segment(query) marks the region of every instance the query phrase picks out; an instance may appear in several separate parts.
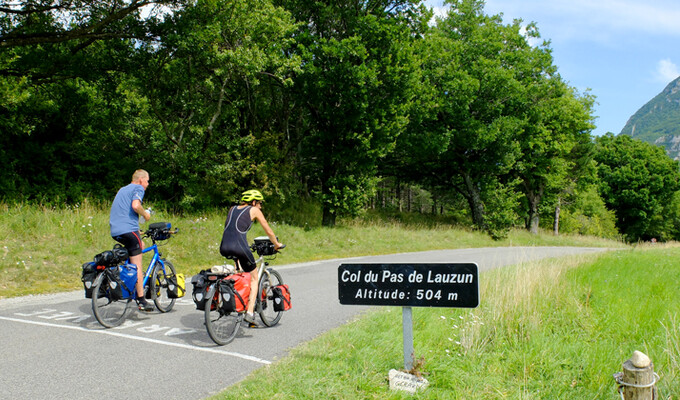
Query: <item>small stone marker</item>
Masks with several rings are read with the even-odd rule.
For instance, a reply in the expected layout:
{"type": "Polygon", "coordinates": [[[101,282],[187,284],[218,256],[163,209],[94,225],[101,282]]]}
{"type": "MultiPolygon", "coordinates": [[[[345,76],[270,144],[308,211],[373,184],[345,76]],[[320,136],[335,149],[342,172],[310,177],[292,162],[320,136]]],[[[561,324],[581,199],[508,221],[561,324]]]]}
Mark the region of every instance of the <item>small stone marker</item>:
{"type": "Polygon", "coordinates": [[[643,353],[639,351],[634,351],[631,361],[634,367],[639,368],[647,368],[651,363],[651,361],[649,357],[643,353]]]}
{"type": "Polygon", "coordinates": [[[623,371],[613,375],[618,385],[618,390],[623,400],[653,400],[658,398],[657,394],[657,390],[655,385],[659,377],[654,371],[654,366],[649,357],[641,352],[635,351],[630,359],[623,363],[623,371]]]}
{"type": "Polygon", "coordinates": [[[391,369],[389,372],[389,382],[391,390],[399,390],[408,392],[412,394],[419,390],[423,390],[428,387],[429,383],[425,378],[420,377],[401,371],[391,369]]]}

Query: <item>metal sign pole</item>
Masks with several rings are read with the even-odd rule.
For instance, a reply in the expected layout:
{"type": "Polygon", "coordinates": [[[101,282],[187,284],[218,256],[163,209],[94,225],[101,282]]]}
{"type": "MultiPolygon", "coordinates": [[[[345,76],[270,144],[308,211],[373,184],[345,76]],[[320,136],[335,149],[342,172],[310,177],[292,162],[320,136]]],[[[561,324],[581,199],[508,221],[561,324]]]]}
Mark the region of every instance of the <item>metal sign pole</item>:
{"type": "Polygon", "coordinates": [[[413,334],[412,311],[411,307],[406,306],[402,308],[403,337],[404,365],[405,371],[411,371],[413,367],[414,346],[413,343],[413,334]]]}

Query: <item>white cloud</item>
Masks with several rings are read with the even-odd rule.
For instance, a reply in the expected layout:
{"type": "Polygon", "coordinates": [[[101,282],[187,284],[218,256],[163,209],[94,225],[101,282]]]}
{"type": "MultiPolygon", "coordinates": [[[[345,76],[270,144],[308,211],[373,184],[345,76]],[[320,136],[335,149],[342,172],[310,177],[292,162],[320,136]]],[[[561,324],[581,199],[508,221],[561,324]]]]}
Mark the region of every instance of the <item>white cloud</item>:
{"type": "Polygon", "coordinates": [[[431,7],[434,13],[434,18],[443,18],[447,15],[449,8],[449,6],[435,6],[431,7]]]}
{"type": "Polygon", "coordinates": [[[619,41],[621,36],[639,32],[662,36],[680,36],[680,3],[674,0],[659,0],[647,3],[636,0],[554,0],[550,1],[540,0],[487,0],[485,10],[489,14],[503,13],[507,22],[515,18],[522,18],[525,22],[536,21],[541,32],[550,32],[550,37],[554,39],[560,38],[565,40],[578,39],[592,41],[619,41]]]}
{"type": "Polygon", "coordinates": [[[658,62],[657,67],[656,75],[656,79],[664,83],[667,83],[672,81],[680,76],[680,70],[677,65],[673,63],[670,59],[663,59],[658,62]]]}

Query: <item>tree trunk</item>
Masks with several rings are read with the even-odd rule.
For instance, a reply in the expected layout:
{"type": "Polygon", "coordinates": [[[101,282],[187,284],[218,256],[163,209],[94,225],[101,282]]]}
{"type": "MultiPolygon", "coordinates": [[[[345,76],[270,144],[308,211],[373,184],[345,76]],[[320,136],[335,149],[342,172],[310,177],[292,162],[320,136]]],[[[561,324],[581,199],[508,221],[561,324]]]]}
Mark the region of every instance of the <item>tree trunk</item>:
{"type": "Polygon", "coordinates": [[[527,200],[529,204],[529,217],[527,223],[527,230],[532,234],[538,234],[540,220],[539,207],[542,196],[542,189],[535,191],[527,187],[526,194],[527,200]]]}
{"type": "Polygon", "coordinates": [[[409,214],[412,210],[412,188],[409,184],[407,196],[407,212],[409,212],[409,214]]]}
{"type": "Polygon", "coordinates": [[[486,230],[487,226],[484,215],[484,206],[481,197],[480,191],[477,187],[468,173],[464,171],[463,176],[466,192],[468,193],[464,194],[469,204],[472,215],[473,221],[476,227],[482,230],[486,230]]]}
{"type": "Polygon", "coordinates": [[[399,212],[402,212],[403,210],[402,196],[401,189],[401,184],[399,179],[396,179],[396,195],[398,203],[398,208],[399,212]]]}
{"type": "Polygon", "coordinates": [[[554,219],[553,226],[553,232],[555,236],[559,236],[559,223],[561,208],[561,199],[558,198],[557,203],[555,207],[554,219]]]}
{"type": "Polygon", "coordinates": [[[336,223],[336,214],[332,211],[330,209],[330,205],[323,204],[325,205],[323,207],[322,226],[327,227],[334,227],[336,223]]]}

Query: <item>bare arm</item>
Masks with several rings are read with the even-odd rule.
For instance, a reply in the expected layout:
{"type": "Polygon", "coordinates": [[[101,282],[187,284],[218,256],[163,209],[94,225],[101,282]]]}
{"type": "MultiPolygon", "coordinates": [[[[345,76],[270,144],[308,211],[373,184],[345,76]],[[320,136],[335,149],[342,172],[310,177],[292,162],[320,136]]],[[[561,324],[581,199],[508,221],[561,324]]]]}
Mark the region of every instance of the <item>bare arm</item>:
{"type": "Polygon", "coordinates": [[[262,212],[257,207],[252,207],[250,211],[251,219],[256,221],[260,223],[264,230],[266,234],[274,245],[275,245],[276,250],[283,246],[277,239],[273,231],[267,222],[262,212]]]}
{"type": "Polygon", "coordinates": [[[145,210],[142,205],[141,201],[140,201],[136,199],[132,201],[132,209],[139,215],[144,217],[147,222],[150,218],[150,213],[145,210]]]}

